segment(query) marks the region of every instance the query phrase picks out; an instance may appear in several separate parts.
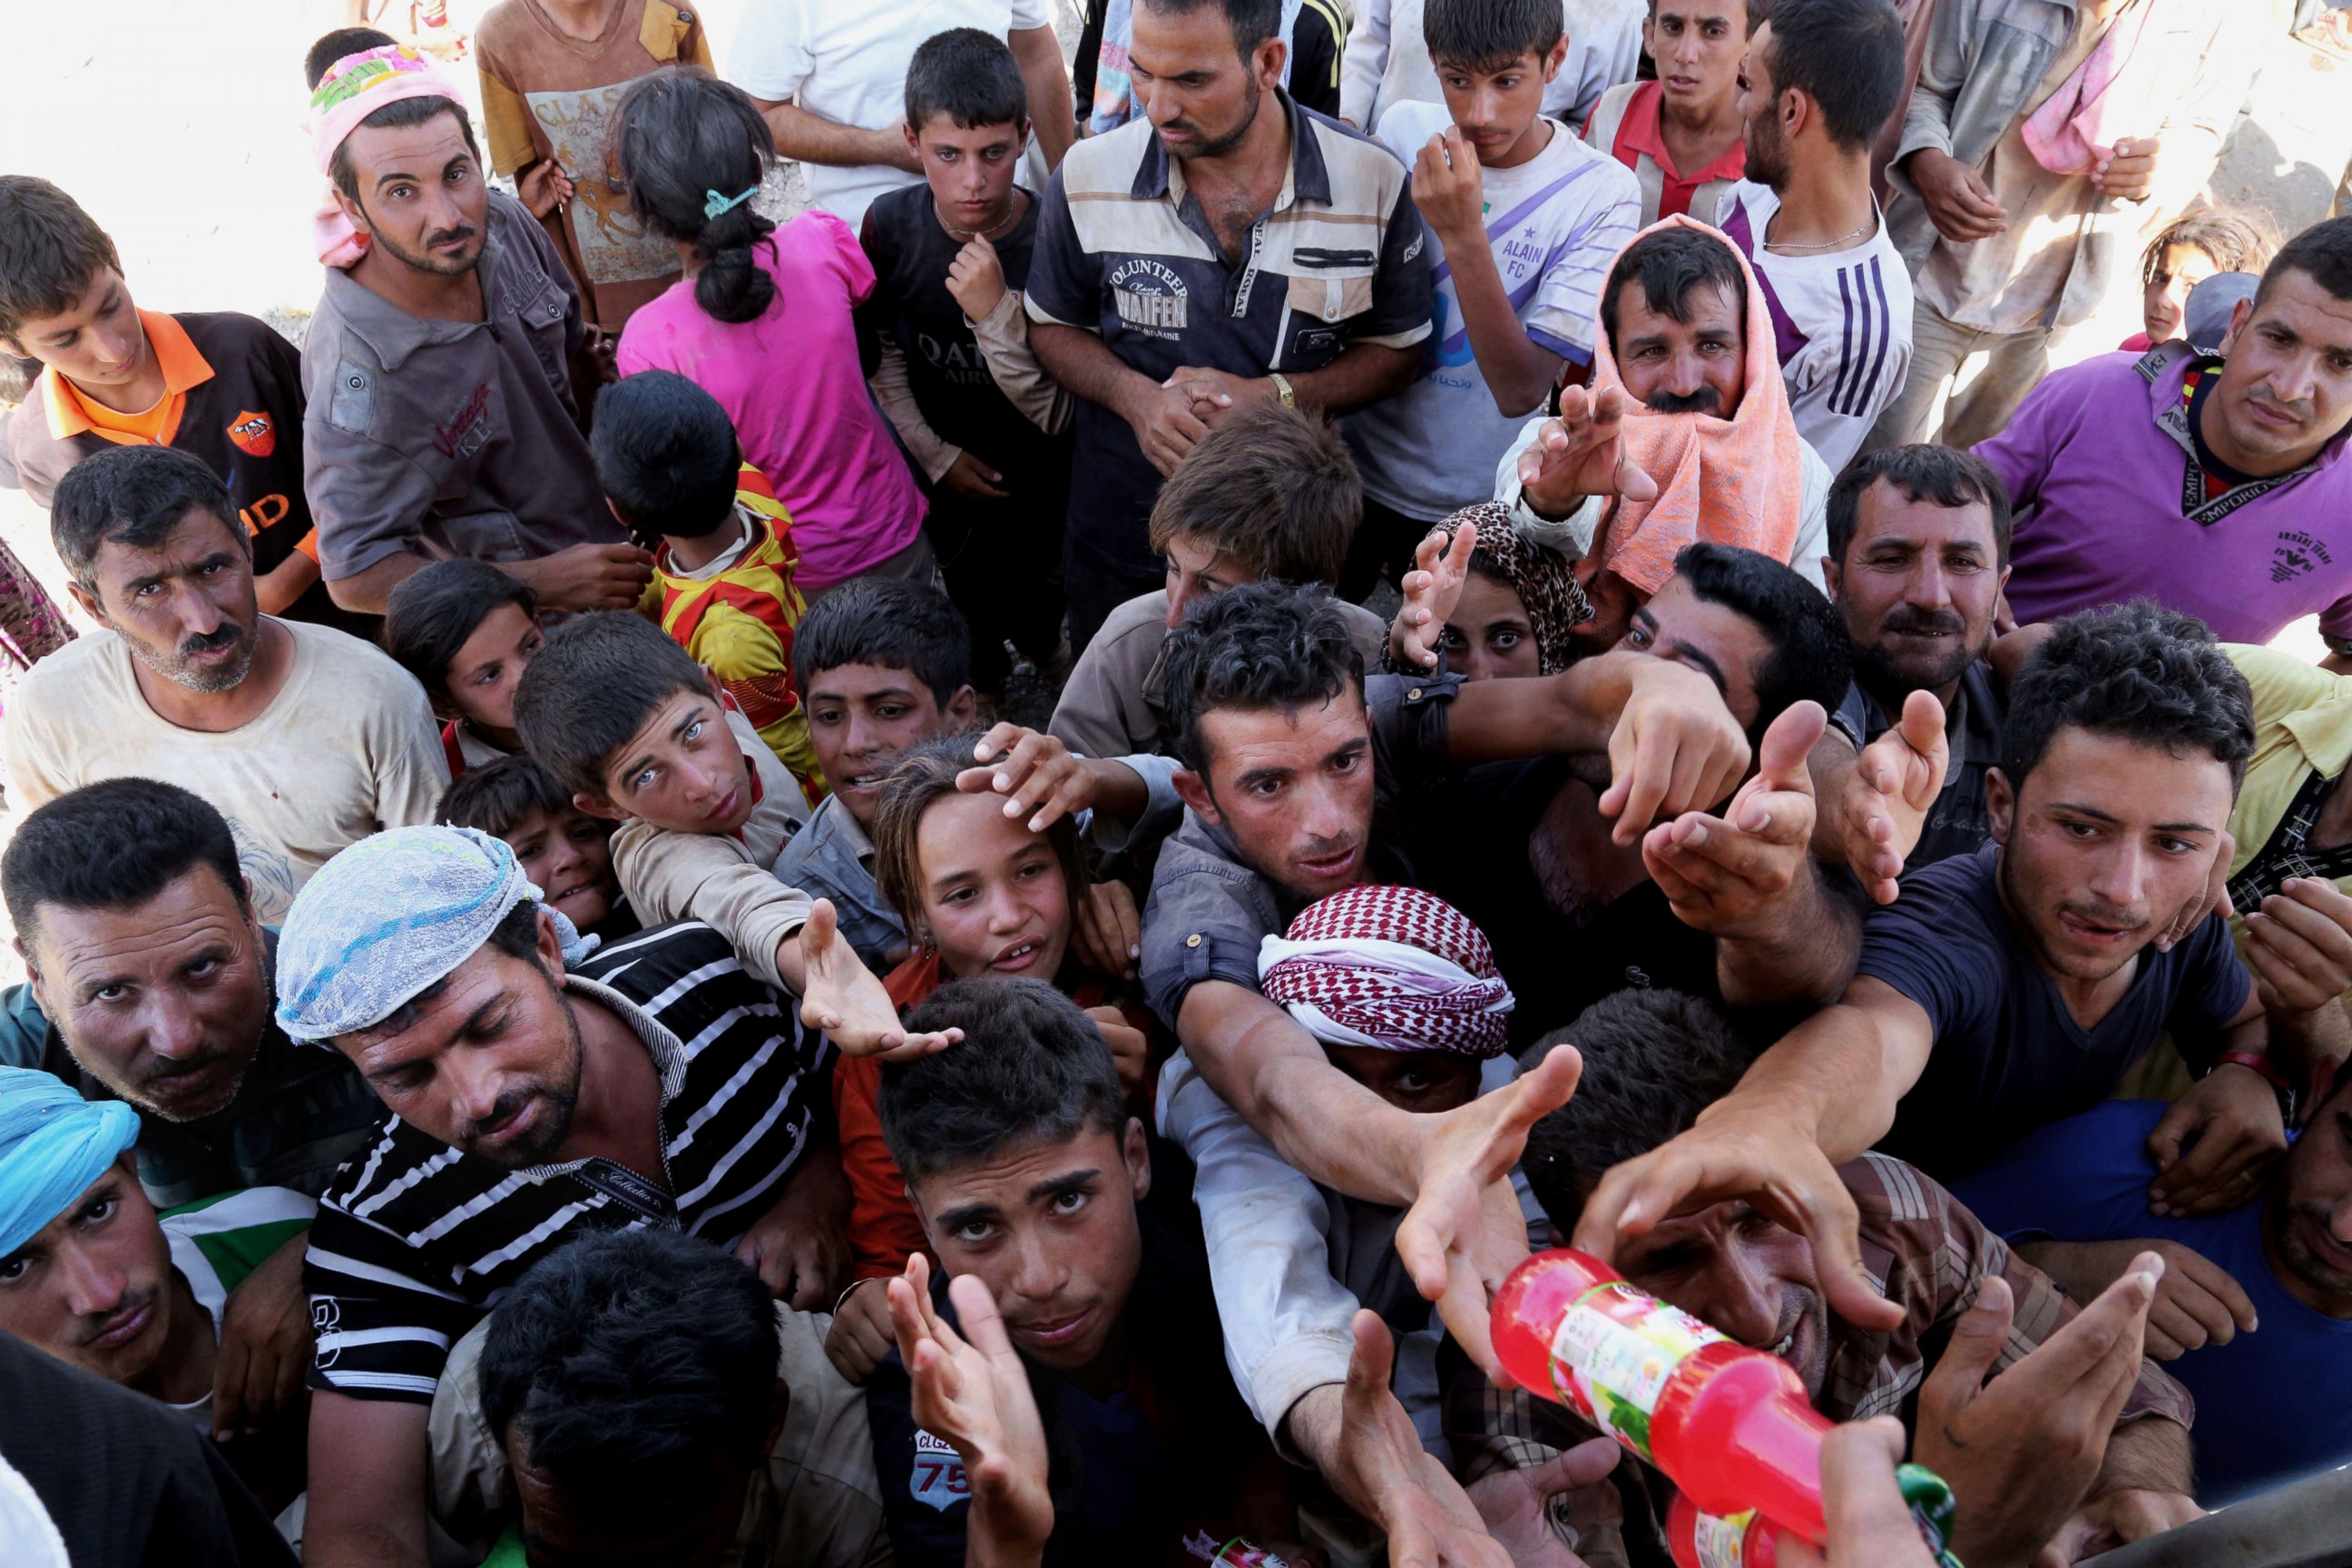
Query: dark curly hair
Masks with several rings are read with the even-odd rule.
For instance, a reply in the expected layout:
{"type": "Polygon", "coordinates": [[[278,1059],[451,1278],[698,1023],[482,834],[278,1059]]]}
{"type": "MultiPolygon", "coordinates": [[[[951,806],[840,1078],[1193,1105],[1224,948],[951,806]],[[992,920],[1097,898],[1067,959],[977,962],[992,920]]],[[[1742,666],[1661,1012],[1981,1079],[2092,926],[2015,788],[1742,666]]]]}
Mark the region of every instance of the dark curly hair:
{"type": "Polygon", "coordinates": [[[1205,775],[1209,761],[1201,729],[1202,717],[1220,708],[1293,711],[1363,690],[1363,662],[1327,588],[1264,582],[1223,590],[1193,607],[1165,644],[1161,696],[1165,710],[1175,725],[1174,750],[1186,767],[1205,775]]]}
{"type": "Polygon", "coordinates": [[[747,93],[698,68],[669,68],[641,77],[622,98],[616,118],[615,146],[635,215],[661,237],[692,246],[698,267],[694,292],[698,307],[719,321],[740,325],[761,317],[776,297],[775,280],[755,258],[755,247],[777,226],[746,199],[712,216],[709,195],[730,198],[759,188],[776,156],[772,131],[747,93]]]}
{"type": "Polygon", "coordinates": [[[2202,622],[2147,599],[2071,615],[2056,623],[2051,636],[2031,655],[2010,693],[2000,767],[2012,788],[2020,788],[2061,729],[2071,726],[2156,747],[2178,756],[2200,752],[2228,765],[2234,793],[2255,744],[2252,699],[2246,681],[2202,622]]]}

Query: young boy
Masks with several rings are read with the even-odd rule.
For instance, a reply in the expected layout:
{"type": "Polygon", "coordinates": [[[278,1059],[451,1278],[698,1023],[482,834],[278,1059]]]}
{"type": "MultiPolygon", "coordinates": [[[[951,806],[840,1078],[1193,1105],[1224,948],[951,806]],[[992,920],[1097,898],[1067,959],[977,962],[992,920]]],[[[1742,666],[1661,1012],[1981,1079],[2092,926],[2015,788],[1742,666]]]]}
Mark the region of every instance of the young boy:
{"type": "Polygon", "coordinates": [[[653,576],[639,606],[718,679],[773,752],[795,774],[811,804],[824,798],[824,784],[792,671],[791,648],[806,605],[793,580],[798,553],[791,535],[791,520],[763,475],[744,461],[724,407],[705,390],[674,373],[647,370],[609,387],[599,396],[591,443],[601,487],[614,515],[655,552],[653,576]]]}
{"type": "Polygon", "coordinates": [[[712,56],[700,22],[692,12],[661,0],[500,0],[484,14],[474,37],[489,163],[497,174],[516,179],[519,196],[544,226],[576,282],[588,325],[615,339],[631,312],[663,291],[680,274],[676,247],[635,220],[612,153],[618,102],[632,81],[659,69],[684,65],[713,68],[712,56]]]}
{"type": "Polygon", "coordinates": [[[772,872],[789,838],[804,830],[808,806],[795,779],[698,664],[655,625],[631,611],[574,616],[551,634],[514,691],[514,724],[527,750],[588,815],[622,824],[611,840],[612,864],[623,893],[647,925],[691,917],[726,933],[745,967],[773,988],[800,992],[800,931],[810,914],[810,898],[772,872]]]}
{"type": "Polygon", "coordinates": [[[543,891],[545,903],[563,913],[580,931],[610,939],[632,933],[639,928],[614,872],[610,844],[612,825],[580,809],[555,778],[527,754],[502,757],[465,772],[443,795],[436,816],[442,824],[480,830],[506,842],[529,879],[543,891]]]}
{"type": "Polygon", "coordinates": [[[1023,75],[1004,39],[967,26],[933,35],[915,50],[906,81],[905,136],[929,183],[891,191],[866,208],[861,236],[877,283],[857,314],[861,330],[880,350],[874,393],[932,489],[927,526],[950,594],[971,624],[974,684],[1000,693],[1010,668],[1004,644],[1040,665],[1050,663],[1061,640],[1060,558],[1071,449],[1071,402],[1030,354],[1022,301],[1037,225],[1037,198],[1014,184],[1030,130],[1023,75]]]}
{"type": "MultiPolygon", "coordinates": [[[[919,1254],[907,1279],[952,1326],[948,1279],[970,1273],[987,1286],[1038,1404],[1054,1512],[1046,1561],[1145,1563],[1180,1557],[1176,1544],[1197,1529],[1213,1543],[1293,1526],[1238,1512],[1234,1497],[1244,1476],[1272,1456],[1235,1398],[1221,1354],[1208,1271],[1198,1247],[1139,1205],[1151,1179],[1143,1126],[1128,1116],[1109,1047],[1078,1005],[1042,981],[982,979],[950,983],[908,1017],[909,1027],[963,1030],[963,1044],[931,1057],[883,1067],[878,1105],[883,1131],[940,1264],[936,1278],[919,1254]]],[[[906,1365],[893,1350],[867,1383],[867,1410],[891,1542],[900,1568],[948,1568],[966,1563],[970,1490],[958,1454],[915,1421],[906,1365]]]]}
{"type": "Polygon", "coordinates": [[[1745,144],[1738,80],[1750,26],[1746,0],[1648,0],[1648,16],[1642,26],[1643,47],[1655,64],[1655,79],[1626,80],[1604,93],[1581,129],[1584,142],[1634,171],[1641,188],[1641,227],[1678,213],[1704,217],[1717,211],[1725,194],[1745,175],[1745,144]]]}
{"type": "Polygon", "coordinates": [[[785,845],[773,868],[782,881],[834,901],[843,936],[865,962],[880,972],[896,963],[908,942],[903,922],[875,883],[869,826],[884,777],[901,752],[917,742],[971,728],[977,702],[970,679],[966,622],[945,595],[929,584],[870,576],[851,581],[821,597],[803,622],[793,649],[794,675],[807,704],[811,739],[833,793],[816,807],[805,829],[785,845]]]}
{"type": "Polygon", "coordinates": [[[167,314],[136,308],[113,241],[68,195],[43,179],[0,174],[0,350],[39,362],[46,369],[5,426],[6,457],[35,505],[48,507],[59,479],[81,459],[114,446],[171,446],[192,453],[226,481],[250,541],[259,610],[332,626],[372,640],[376,621],[335,606],[321,585],[316,538],[303,484],[303,395],[299,352],[257,318],[231,312],[167,314]]]}
{"type": "Polygon", "coordinates": [[[513,720],[514,693],[524,668],[544,642],[534,590],[489,563],[454,557],[433,563],[396,585],[388,599],[383,634],[386,652],[421,683],[443,725],[442,740],[452,779],[522,750],[513,720]]]}
{"type": "Polygon", "coordinates": [[[1567,50],[1558,0],[1427,0],[1423,27],[1445,103],[1400,102],[1382,113],[1379,136],[1412,171],[1412,196],[1436,247],[1434,323],[1418,379],[1394,398],[1355,414],[1345,425],[1361,467],[1367,504],[1339,588],[1343,597],[1360,601],[1381,577],[1401,577],[1430,527],[1465,504],[1489,498],[1496,467],[1527,416],[1542,406],[1564,371],[1581,381],[1594,351],[1600,289],[1615,255],[1639,227],[1640,189],[1632,174],[1540,112],[1547,85],[1558,75],[1567,50]]]}

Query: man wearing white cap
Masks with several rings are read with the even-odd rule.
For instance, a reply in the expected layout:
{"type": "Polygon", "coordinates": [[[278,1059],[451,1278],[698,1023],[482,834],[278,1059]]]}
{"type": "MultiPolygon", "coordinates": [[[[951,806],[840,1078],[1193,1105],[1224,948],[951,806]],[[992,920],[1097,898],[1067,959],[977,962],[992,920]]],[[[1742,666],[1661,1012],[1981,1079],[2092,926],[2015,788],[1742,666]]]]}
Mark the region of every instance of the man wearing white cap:
{"type": "Polygon", "coordinates": [[[543,903],[503,842],[470,829],[415,827],[383,834],[345,849],[311,879],[290,910],[278,944],[278,1021],[291,1037],[337,1048],[366,1077],[391,1111],[373,1143],[323,1194],[305,1268],[317,1336],[310,1454],[315,1477],[305,1545],[312,1563],[425,1563],[427,1414],[448,1349],[533,1264],[582,1233],[656,1226],[703,1236],[753,1263],[776,1296],[803,1309],[827,1303],[845,1264],[846,1187],[831,1147],[817,1148],[828,1029],[849,1049],[919,1054],[945,1037],[906,1038],[879,984],[833,936],[830,905],[819,900],[803,934],[808,981],[797,1018],[737,962],[728,940],[697,921],[658,927],[591,953],[563,916],[543,903]]]}

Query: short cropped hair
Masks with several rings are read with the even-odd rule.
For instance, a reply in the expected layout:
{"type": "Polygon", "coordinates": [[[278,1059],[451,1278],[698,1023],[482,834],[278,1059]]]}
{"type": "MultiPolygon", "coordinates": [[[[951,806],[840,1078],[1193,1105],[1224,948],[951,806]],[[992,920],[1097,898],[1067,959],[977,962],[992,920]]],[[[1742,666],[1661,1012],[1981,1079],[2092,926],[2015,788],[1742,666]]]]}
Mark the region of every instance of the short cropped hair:
{"type": "Polygon", "coordinates": [[[882,1067],[877,1103],[884,1139],[893,1159],[910,1183],[982,1162],[1017,1143],[1063,1141],[1097,1131],[1118,1133],[1127,1121],[1124,1101],[1111,1052],[1097,1026],[1068,997],[1043,980],[978,978],[948,982],[905,1019],[909,1032],[963,1029],[962,1043],[944,1052],[882,1067]]]}
{"type": "Polygon", "coordinates": [[[534,620],[538,615],[535,590],[492,564],[463,556],[433,562],[397,584],[388,596],[382,637],[387,653],[430,692],[444,692],[450,665],[482,622],[501,606],[511,605],[534,620]]]}
{"type": "Polygon", "coordinates": [[[1601,298],[1601,320],[1613,352],[1617,340],[1620,296],[1628,285],[1639,285],[1648,310],[1681,323],[1690,321],[1690,296],[1701,287],[1719,287],[1733,303],[1735,314],[1744,326],[1747,309],[1747,282],[1735,250],[1722,238],[1679,226],[1647,232],[1628,246],[1612,265],[1601,298]]]}
{"type": "MultiPolygon", "coordinates": [[[[462,104],[450,98],[425,97],[396,100],[369,114],[353,130],[354,135],[359,129],[405,129],[425,124],[445,114],[457,119],[467,153],[479,163],[481,156],[469,116],[462,104]]],[[[356,172],[351,164],[349,150],[350,135],[331,154],[329,175],[341,193],[363,205],[356,172]]]]}
{"type": "Polygon", "coordinates": [[[1335,426],[1318,415],[1276,405],[1236,412],[1202,437],[1162,485],[1149,518],[1148,535],[1152,550],[1164,552],[1174,538],[1194,541],[1261,579],[1324,584],[1336,582],[1362,515],[1363,491],[1356,461],[1335,426]]]}
{"type": "Polygon", "coordinates": [[[2272,261],[2278,243],[2263,219],[2252,215],[2215,208],[2193,213],[2175,220],[2159,231],[2143,250],[2141,260],[2142,285],[2153,285],[2161,270],[2166,248],[2176,246],[2200,250],[2212,261],[2214,272],[2263,272],[2272,261]]]}
{"type": "Polygon", "coordinates": [[[685,1511],[698,1513],[717,1502],[712,1459],[724,1456],[748,1467],[762,1464],[775,1411],[778,1352],[776,1308],[756,1272],[707,1238],[652,1227],[583,1237],[535,1265],[490,1312],[479,1362],[480,1400],[487,1427],[552,1481],[568,1505],[622,1541],[646,1537],[685,1511]]]}
{"type": "Polygon", "coordinates": [[[1294,711],[1363,691],[1363,663],[1344,619],[1327,590],[1302,585],[1262,582],[1226,589],[1196,605],[1164,643],[1162,702],[1175,726],[1174,751],[1188,769],[1207,777],[1210,762],[1201,723],[1205,715],[1222,709],[1294,711]]]}
{"type": "Polygon", "coordinates": [[[943,592],[931,584],[869,576],[851,580],[822,595],[809,607],[794,635],[792,653],[795,685],[804,696],[819,676],[840,666],[857,664],[908,671],[923,683],[942,708],[970,681],[971,638],[965,618],[943,592]]]}
{"type": "Polygon", "coordinates": [[[1685,546],[1675,558],[1675,570],[1700,600],[1728,608],[1759,628],[1772,649],[1751,677],[1759,709],[1750,736],[1759,738],[1775,719],[1798,701],[1811,700],[1832,712],[1843,700],[1852,679],[1850,639],[1837,612],[1822,594],[1790,567],[1758,552],[1706,542],[1685,546]]]}
{"type": "Polygon", "coordinates": [[[631,611],[610,611],[575,616],[556,629],[526,668],[514,694],[514,723],[526,750],[564,786],[582,795],[605,795],[604,770],[669,700],[682,693],[707,694],[709,686],[701,666],[656,625],[631,611]]]}
{"type": "Polygon", "coordinates": [[[1423,16],[1423,42],[1432,63],[1480,72],[1495,72],[1529,55],[1540,63],[1563,37],[1563,11],[1557,0],[1427,0],[1423,16]]]}
{"type": "Polygon", "coordinates": [[[1529,1131],[1521,1167],[1540,1206],[1556,1227],[1572,1231],[1594,1186],[1607,1169],[1657,1148],[1693,1125],[1702,1110],[1732,1090],[1750,1058],[1724,1016],[1713,1004],[1671,989],[1628,988],[1594,1002],[1569,1026],[1546,1036],[1520,1058],[1523,1068],[1530,1069],[1559,1044],[1573,1044],[1582,1056],[1583,1070],[1571,1100],[1540,1118],[1529,1131]]]}
{"type": "Polygon", "coordinates": [[[315,90],[330,68],[339,60],[350,55],[395,46],[399,41],[389,34],[375,28],[364,26],[351,26],[331,30],[314,42],[305,57],[304,70],[307,89],[315,90]]]}
{"type": "Polygon", "coordinates": [[[2257,311],[2265,301],[2277,280],[2290,271],[2302,271],[2336,300],[2352,300],[2352,216],[2326,219],[2302,231],[2280,249],[2265,269],[2253,303],[2257,311]]]}
{"type": "Polygon", "coordinates": [[[2175,757],[2202,753],[2228,765],[2234,793],[2255,744],[2252,699],[2247,682],[2202,622],[2147,599],[2066,616],[2030,657],[2010,689],[2000,766],[2011,787],[2019,790],[2062,728],[2074,727],[2163,750],[2175,757]]]}
{"type": "Polygon", "coordinates": [[[469,767],[446,789],[436,811],[436,821],[449,826],[472,828],[502,838],[518,830],[533,812],[551,816],[576,810],[571,793],[538,762],[525,754],[511,754],[469,767]]]}
{"type": "Polygon", "coordinates": [[[905,91],[905,118],[908,127],[919,133],[934,116],[944,116],[956,127],[968,130],[989,126],[1025,124],[1029,115],[1026,87],[1018,64],[1003,37],[970,27],[955,27],[935,34],[918,46],[908,67],[905,91]]]}
{"type": "Polygon", "coordinates": [[[228,489],[215,472],[188,451],[163,446],[109,446],[74,465],[56,485],[50,521],[54,546],[71,578],[94,595],[98,593],[95,563],[102,545],[112,543],[133,549],[149,549],[161,542],[194,510],[215,518],[249,557],[250,542],[228,489]]]}
{"type": "Polygon", "coordinates": [[[1279,0],[1138,0],[1142,6],[1164,16],[1186,16],[1207,8],[1222,14],[1230,27],[1238,56],[1245,62],[1261,44],[1280,36],[1282,7],[1279,0]]]}
{"type": "Polygon", "coordinates": [[[88,784],[55,797],[24,816],[0,861],[0,894],[16,933],[30,946],[42,909],[54,905],[72,910],[125,910],[146,902],[190,870],[208,867],[243,910],[248,902],[237,849],[228,824],[215,807],[178,784],[138,777],[121,777],[88,784]]]}
{"type": "MultiPolygon", "coordinates": [[[[874,853],[874,879],[879,890],[911,931],[922,910],[925,881],[918,846],[921,818],[938,801],[958,794],[958,774],[973,766],[982,731],[921,741],[902,752],[883,779],[868,832],[874,853]]],[[[1065,813],[1043,832],[1059,863],[1073,906],[1088,884],[1087,861],[1076,817],[1065,813]]]]}
{"type": "Polygon", "coordinates": [[[596,400],[590,443],[599,485],[624,521],[640,532],[680,539],[702,539],[733,521],[741,460],[737,436],[725,409],[711,394],[685,377],[666,370],[645,370],[604,388],[596,400]]]}
{"type": "Polygon", "coordinates": [[[1881,479],[1906,500],[1951,510],[1980,503],[1989,509],[1998,566],[2008,565],[2012,529],[2012,509],[2004,482],[1990,464],[1972,452],[1939,445],[1921,443],[1882,448],[1856,458],[1834,480],[1827,501],[1826,533],[1829,556],[1843,568],[1859,527],[1858,513],[1861,496],[1881,479]]]}
{"type": "Polygon", "coordinates": [[[68,194],[48,181],[27,175],[0,175],[0,336],[16,341],[26,322],[58,314],[73,307],[102,271],[120,268],[119,251],[111,238],[68,194]]]}
{"type": "Polygon", "coordinates": [[[1751,27],[1769,18],[1772,30],[1769,67],[1774,89],[1801,90],[1820,109],[1825,132],[1832,144],[1848,151],[1867,150],[1894,111],[1905,88],[1905,34],[1902,22],[1887,0],[1771,0],[1769,17],[1751,17],[1751,27]]]}

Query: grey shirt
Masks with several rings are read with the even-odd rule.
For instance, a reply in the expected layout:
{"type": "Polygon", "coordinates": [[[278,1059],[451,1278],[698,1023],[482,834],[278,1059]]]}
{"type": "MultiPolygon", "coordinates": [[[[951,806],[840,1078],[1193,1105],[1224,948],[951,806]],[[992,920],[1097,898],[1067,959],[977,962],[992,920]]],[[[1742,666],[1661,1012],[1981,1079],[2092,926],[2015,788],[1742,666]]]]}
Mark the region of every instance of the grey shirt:
{"type": "Polygon", "coordinates": [[[478,272],[488,310],[483,322],[432,321],[409,314],[331,267],[302,348],[307,491],[327,579],[347,579],[399,552],[467,556],[493,562],[539,559],[575,544],[627,541],[597,485],[569,371],[572,356],[586,342],[581,306],[563,266],[541,226],[513,199],[492,192],[478,272]]]}

